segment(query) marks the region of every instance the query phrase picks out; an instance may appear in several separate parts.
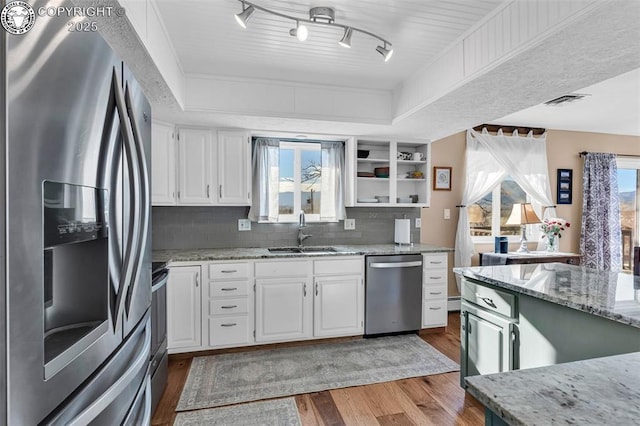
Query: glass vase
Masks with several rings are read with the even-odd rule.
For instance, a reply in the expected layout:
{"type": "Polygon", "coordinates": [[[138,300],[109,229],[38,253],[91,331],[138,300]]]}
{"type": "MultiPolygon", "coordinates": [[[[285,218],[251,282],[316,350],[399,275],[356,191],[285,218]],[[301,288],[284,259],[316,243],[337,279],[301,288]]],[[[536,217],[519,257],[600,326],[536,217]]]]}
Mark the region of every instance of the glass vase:
{"type": "Polygon", "coordinates": [[[559,238],[555,235],[547,235],[546,242],[547,243],[546,247],[546,251],[549,252],[558,252],[559,248],[558,249],[559,238]]]}

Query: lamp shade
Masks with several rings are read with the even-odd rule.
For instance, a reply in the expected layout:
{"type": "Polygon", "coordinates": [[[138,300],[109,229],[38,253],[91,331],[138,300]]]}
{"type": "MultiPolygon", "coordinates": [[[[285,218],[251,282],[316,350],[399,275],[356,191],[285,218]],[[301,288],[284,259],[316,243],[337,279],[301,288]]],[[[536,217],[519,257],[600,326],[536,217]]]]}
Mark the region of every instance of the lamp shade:
{"type": "Polygon", "coordinates": [[[533,224],[542,222],[537,215],[534,210],[530,203],[514,203],[513,206],[512,211],[510,215],[505,224],[510,225],[522,225],[533,224]]]}

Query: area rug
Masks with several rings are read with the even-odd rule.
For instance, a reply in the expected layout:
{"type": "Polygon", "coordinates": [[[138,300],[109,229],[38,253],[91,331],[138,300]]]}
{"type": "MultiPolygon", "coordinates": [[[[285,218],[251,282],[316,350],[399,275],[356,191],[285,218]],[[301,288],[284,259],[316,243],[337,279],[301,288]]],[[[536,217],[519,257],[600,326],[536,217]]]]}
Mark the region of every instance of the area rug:
{"type": "Polygon", "coordinates": [[[401,335],[336,343],[327,343],[314,345],[199,357],[194,358],[186,383],[175,411],[183,411],[320,391],[443,373],[459,370],[460,366],[415,335],[401,335]]]}
{"type": "Polygon", "coordinates": [[[241,424],[245,426],[269,426],[273,425],[284,426],[298,426],[302,424],[299,416],[294,398],[289,398],[255,402],[231,406],[178,413],[173,426],[213,426],[217,425],[226,426],[236,424],[241,424]]]}

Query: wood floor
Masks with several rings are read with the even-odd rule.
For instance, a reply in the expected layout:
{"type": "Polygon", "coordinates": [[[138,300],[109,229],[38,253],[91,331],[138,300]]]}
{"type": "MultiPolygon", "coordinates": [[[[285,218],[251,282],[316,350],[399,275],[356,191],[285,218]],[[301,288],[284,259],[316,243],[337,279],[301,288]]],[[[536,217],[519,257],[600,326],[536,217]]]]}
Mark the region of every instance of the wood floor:
{"type": "MultiPolygon", "coordinates": [[[[484,425],[484,410],[481,404],[463,391],[459,384],[459,373],[455,372],[383,383],[299,395],[295,397],[299,413],[304,426],[326,425],[380,425],[384,426],[425,425],[484,425]]],[[[191,364],[191,358],[170,359],[168,384],[152,420],[152,425],[172,425],[175,417],[175,409],[191,364]]],[[[449,325],[446,332],[420,336],[426,341],[453,360],[459,363],[459,313],[451,312],[448,319],[449,325]]]]}

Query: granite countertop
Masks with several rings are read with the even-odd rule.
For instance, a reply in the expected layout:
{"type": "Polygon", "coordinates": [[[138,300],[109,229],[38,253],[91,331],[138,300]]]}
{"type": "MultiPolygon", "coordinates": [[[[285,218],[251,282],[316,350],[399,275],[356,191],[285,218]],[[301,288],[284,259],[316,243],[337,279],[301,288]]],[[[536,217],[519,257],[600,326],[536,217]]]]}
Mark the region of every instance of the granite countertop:
{"type": "Polygon", "coordinates": [[[454,249],[425,244],[417,244],[400,246],[395,244],[378,244],[374,245],[338,245],[332,246],[337,252],[307,253],[270,253],[267,248],[233,248],[215,249],[153,250],[153,262],[190,262],[232,260],[243,260],[273,258],[285,258],[289,257],[300,258],[319,256],[371,255],[412,254],[446,252],[452,252],[454,249]]]}
{"type": "Polygon", "coordinates": [[[467,378],[468,391],[483,404],[511,425],[535,425],[566,424],[579,425],[606,424],[627,425],[638,424],[640,417],[640,353],[627,354],[574,362],[538,368],[471,377],[467,378]]]}
{"type": "Polygon", "coordinates": [[[560,263],[542,263],[536,264],[491,266],[454,268],[454,272],[467,278],[474,279],[490,285],[558,304],[640,328],[640,277],[622,273],[614,273],[560,263]]]}

